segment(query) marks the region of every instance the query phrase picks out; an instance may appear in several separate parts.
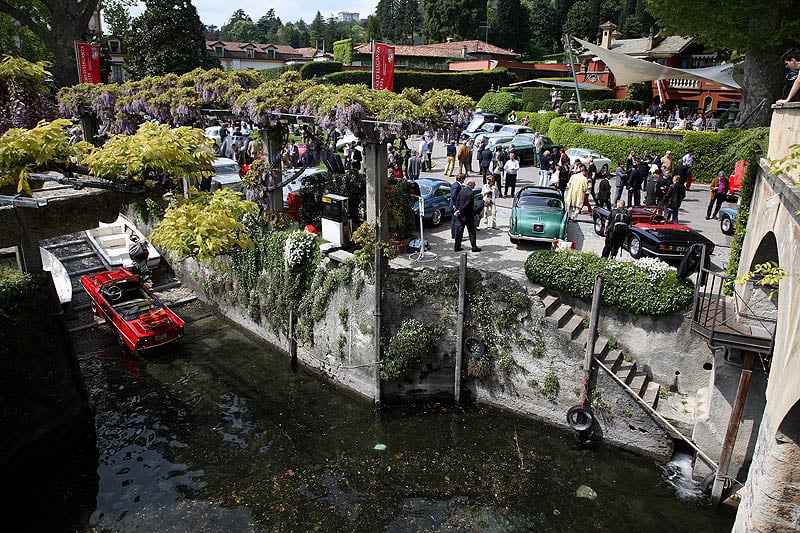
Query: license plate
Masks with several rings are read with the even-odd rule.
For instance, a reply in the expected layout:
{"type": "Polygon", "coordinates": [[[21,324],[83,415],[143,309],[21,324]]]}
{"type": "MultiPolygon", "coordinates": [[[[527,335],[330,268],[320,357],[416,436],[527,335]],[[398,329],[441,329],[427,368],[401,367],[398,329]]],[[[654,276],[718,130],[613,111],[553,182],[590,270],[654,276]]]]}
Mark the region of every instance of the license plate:
{"type": "Polygon", "coordinates": [[[536,233],[543,233],[544,231],[544,225],[542,224],[533,224],[532,229],[533,232],[536,233]]]}
{"type": "Polygon", "coordinates": [[[678,252],[685,252],[688,250],[688,246],[676,246],[675,249],[678,252]]]}
{"type": "Polygon", "coordinates": [[[167,337],[167,333],[163,333],[155,336],[155,341],[161,341],[166,339],[167,337]]]}

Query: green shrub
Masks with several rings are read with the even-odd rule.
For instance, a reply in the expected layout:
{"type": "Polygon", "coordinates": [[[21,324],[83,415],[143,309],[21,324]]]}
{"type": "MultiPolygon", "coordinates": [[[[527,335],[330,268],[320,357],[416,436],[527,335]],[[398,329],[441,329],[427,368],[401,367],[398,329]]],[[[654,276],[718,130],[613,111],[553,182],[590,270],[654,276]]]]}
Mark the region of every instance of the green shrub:
{"type": "Polygon", "coordinates": [[[380,375],[383,382],[398,379],[414,364],[422,362],[431,355],[435,344],[444,331],[443,327],[439,325],[433,325],[427,326],[418,320],[414,319],[406,319],[401,325],[399,330],[390,340],[381,365],[380,375]]]}
{"type": "Polygon", "coordinates": [[[313,62],[307,63],[300,68],[300,73],[302,78],[307,80],[331,75],[342,71],[342,63],[337,61],[322,61],[320,62],[313,62]]]}
{"type": "Polygon", "coordinates": [[[675,269],[660,261],[649,258],[641,259],[634,262],[623,262],[612,259],[608,260],[592,253],[571,251],[556,252],[549,250],[541,250],[531,253],[525,264],[525,272],[530,281],[571,295],[587,302],[591,302],[595,278],[600,274],[604,279],[603,304],[639,315],[661,315],[686,309],[692,304],[694,285],[692,281],[678,278],[675,269]]]}
{"type": "MultiPolygon", "coordinates": [[[[515,76],[502,67],[489,71],[467,72],[445,72],[395,71],[394,88],[398,93],[407,88],[417,88],[423,93],[431,89],[457,89],[460,93],[477,101],[493,87],[503,87],[514,81],[515,76]]],[[[328,81],[337,84],[363,84],[371,87],[371,72],[367,69],[362,70],[350,70],[328,74],[328,81]]]]}
{"type": "Polygon", "coordinates": [[[485,112],[496,114],[500,116],[505,116],[513,109],[514,99],[513,95],[508,92],[488,92],[481,98],[477,105],[485,112]]]}
{"type": "MultiPolygon", "coordinates": [[[[503,86],[502,91],[522,92],[522,109],[533,113],[543,109],[550,110],[551,99],[550,96],[551,87],[527,87],[521,88],[517,87],[511,88],[503,86]]],[[[586,108],[588,102],[613,98],[614,93],[612,89],[599,88],[597,89],[586,89],[580,91],[581,100],[586,108]]],[[[574,89],[570,87],[561,88],[563,98],[568,101],[574,89]]]]}
{"type": "Polygon", "coordinates": [[[519,114],[518,121],[525,117],[529,118],[529,126],[535,130],[541,133],[547,132],[551,121],[560,116],[554,112],[541,113],[535,112],[521,112],[519,114]]]}
{"type": "Polygon", "coordinates": [[[649,82],[647,84],[639,83],[632,83],[628,85],[626,96],[628,100],[640,101],[647,105],[649,105],[652,101],[652,88],[649,82]]]}

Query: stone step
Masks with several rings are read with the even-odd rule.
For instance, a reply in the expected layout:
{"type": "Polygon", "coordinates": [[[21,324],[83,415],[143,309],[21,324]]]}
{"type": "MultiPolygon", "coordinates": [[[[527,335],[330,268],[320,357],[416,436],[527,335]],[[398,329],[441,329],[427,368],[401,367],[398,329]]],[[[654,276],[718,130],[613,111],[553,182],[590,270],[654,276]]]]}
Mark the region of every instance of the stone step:
{"type": "Polygon", "coordinates": [[[614,350],[610,350],[605,354],[604,358],[600,359],[606,367],[607,366],[613,373],[617,370],[624,360],[621,350],[615,349],[614,350]]]}
{"type": "MultiPolygon", "coordinates": [[[[586,329],[583,323],[583,316],[573,314],[564,326],[559,329],[568,335],[569,340],[575,340],[581,332],[586,329]]],[[[585,345],[585,341],[583,344],[585,345]]]]}
{"type": "Polygon", "coordinates": [[[629,387],[641,398],[646,391],[647,384],[649,381],[649,377],[644,373],[640,372],[636,372],[629,383],[629,387]]]}
{"type": "Polygon", "coordinates": [[[539,297],[543,300],[547,294],[547,290],[546,287],[536,284],[531,284],[531,291],[534,295],[539,297]]]}
{"type": "Polygon", "coordinates": [[[656,409],[658,404],[660,390],[661,386],[657,383],[653,381],[648,381],[646,389],[642,397],[643,401],[654,409],[656,409]]]}
{"type": "Polygon", "coordinates": [[[560,306],[560,301],[558,297],[550,295],[546,295],[542,299],[544,306],[545,317],[550,315],[560,306]]]}
{"type": "Polygon", "coordinates": [[[549,315],[544,318],[557,326],[555,327],[559,329],[565,325],[574,314],[571,307],[563,304],[561,304],[549,315]]]}
{"type": "Polygon", "coordinates": [[[629,384],[635,375],[636,373],[636,366],[635,362],[629,362],[623,360],[614,373],[623,383],[629,384]]]}

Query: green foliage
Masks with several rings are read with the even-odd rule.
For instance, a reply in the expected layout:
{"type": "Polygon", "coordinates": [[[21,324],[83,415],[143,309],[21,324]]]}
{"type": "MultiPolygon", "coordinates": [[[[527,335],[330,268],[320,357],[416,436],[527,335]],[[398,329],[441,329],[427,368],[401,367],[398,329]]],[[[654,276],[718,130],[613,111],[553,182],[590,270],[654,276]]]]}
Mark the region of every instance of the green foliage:
{"type": "Polygon", "coordinates": [[[541,250],[532,252],[525,264],[525,272],[530,281],[571,295],[587,302],[592,300],[594,280],[599,274],[604,280],[603,304],[635,314],[656,316],[680,311],[689,307],[693,300],[694,285],[691,280],[678,278],[675,269],[652,268],[656,262],[641,259],[634,262],[623,262],[612,259],[608,260],[591,253],[571,251],[556,252],[548,250],[541,250]]]}
{"type": "Polygon", "coordinates": [[[77,154],[74,146],[70,145],[67,130],[70,124],[69,120],[59,119],[49,123],[43,122],[33,129],[22,129],[14,128],[9,130],[0,137],[0,186],[7,185],[15,186],[17,192],[27,192],[30,196],[31,190],[28,180],[31,171],[44,169],[65,170],[77,154]]]}
{"type": "Polygon", "coordinates": [[[296,308],[298,319],[296,334],[297,339],[312,345],[314,344],[314,325],[326,315],[331,296],[335,291],[351,281],[353,270],[349,263],[332,269],[317,268],[313,272],[313,277],[308,278],[310,283],[297,284],[296,298],[299,302],[296,308]],[[298,292],[302,286],[304,292],[298,292]]]}
{"type": "Polygon", "coordinates": [[[590,397],[590,404],[593,410],[602,416],[607,417],[611,415],[612,411],[611,406],[608,402],[603,399],[601,390],[596,388],[592,390],[590,397]]]}
{"type": "Polygon", "coordinates": [[[342,65],[351,65],[353,58],[353,38],[349,38],[333,42],[333,49],[334,61],[339,63],[342,65]]]}
{"type": "Polygon", "coordinates": [[[735,279],[735,284],[745,284],[753,280],[756,285],[764,286],[770,288],[769,298],[772,299],[777,292],[780,281],[787,276],[786,271],[775,262],[768,261],[768,262],[755,265],[753,269],[735,279]]]}
{"type": "MultiPolygon", "coordinates": [[[[447,73],[437,73],[413,71],[395,71],[394,87],[396,92],[401,92],[407,88],[415,88],[422,92],[432,89],[450,89],[456,86],[460,93],[473,99],[477,100],[494,86],[505,86],[514,81],[513,75],[501,67],[490,71],[447,73]]],[[[336,84],[358,84],[371,85],[371,72],[367,70],[352,70],[329,74],[328,80],[336,84]]]]}
{"type": "MultiPolygon", "coordinates": [[[[42,290],[41,285],[41,280],[30,275],[21,272],[15,268],[0,266],[0,328],[5,329],[10,326],[15,326],[14,321],[16,319],[19,302],[25,299],[28,294],[42,290]]],[[[5,334],[11,335],[14,327],[3,332],[3,338],[8,338],[5,334]]]]}
{"type": "Polygon", "coordinates": [[[551,111],[546,113],[530,112],[524,112],[518,113],[518,121],[525,117],[529,118],[529,126],[536,131],[542,133],[546,133],[552,120],[560,116],[556,113],[551,111]]]}
{"type": "Polygon", "coordinates": [[[768,141],[768,131],[765,127],[746,130],[734,129],[724,129],[719,132],[685,132],[682,142],[668,140],[586,133],[582,124],[569,122],[564,116],[550,120],[547,133],[554,141],[567,147],[583,147],[595,150],[613,161],[625,160],[631,150],[641,153],[647,149],[662,156],[669,149],[679,158],[691,148],[694,152],[693,179],[697,182],[705,181],[710,182],[720,169],[732,171],[738,159],[750,159],[749,153],[755,149],[763,149],[768,141]]]}
{"type": "Polygon", "coordinates": [[[291,64],[289,65],[284,65],[279,67],[260,70],[259,73],[265,81],[275,80],[281,77],[284,73],[289,71],[298,72],[302,66],[298,64],[291,64]]]}
{"type": "MultiPolygon", "coordinates": [[[[524,87],[522,88],[514,88],[514,91],[522,92],[522,100],[523,110],[535,113],[543,109],[550,110],[551,103],[550,88],[546,87],[524,87]]],[[[591,108],[590,102],[613,98],[614,92],[610,89],[589,89],[587,90],[581,90],[580,95],[584,107],[591,108]]],[[[512,90],[509,88],[505,87],[501,90],[512,90]]],[[[570,100],[567,96],[566,100],[570,100]]]]}
{"type": "Polygon", "coordinates": [[[629,100],[643,102],[644,105],[649,105],[652,101],[652,88],[650,82],[646,83],[632,83],[627,86],[626,98],[629,100]]]}
{"type": "Polygon", "coordinates": [[[388,178],[388,182],[386,196],[386,200],[388,207],[388,214],[389,232],[392,238],[398,241],[405,239],[412,235],[416,228],[417,218],[412,208],[414,201],[412,186],[411,182],[406,179],[402,179],[388,178]]]}
{"type": "Polygon", "coordinates": [[[560,383],[556,374],[553,370],[549,370],[545,376],[544,381],[541,385],[534,381],[537,391],[548,399],[551,403],[556,404],[559,392],[560,392],[560,383]]]}
{"type": "Polygon", "coordinates": [[[347,329],[349,321],[349,309],[344,307],[343,307],[339,309],[339,317],[340,323],[344,329],[347,329]]]}
{"type": "Polygon", "coordinates": [[[171,128],[166,124],[157,124],[150,122],[144,122],[134,135],[115,135],[99,149],[93,150],[84,157],[84,162],[88,167],[91,175],[108,179],[132,183],[165,177],[181,179],[185,178],[191,183],[197,183],[201,177],[213,175],[213,168],[211,164],[215,156],[210,149],[213,141],[205,137],[203,130],[187,127],[171,128]]]}
{"type": "Polygon", "coordinates": [[[514,102],[514,98],[512,94],[508,92],[489,92],[483,95],[477,105],[485,112],[492,113],[502,116],[507,115],[513,108],[514,102]]]}
{"type": "Polygon", "coordinates": [[[411,318],[403,321],[398,331],[390,340],[383,358],[380,373],[381,379],[386,382],[398,379],[414,365],[422,362],[429,358],[433,352],[436,343],[445,331],[441,325],[426,325],[418,320],[411,318]]]}
{"type": "Polygon", "coordinates": [[[786,155],[776,160],[769,160],[770,173],[774,175],[779,175],[783,173],[797,175],[797,172],[800,167],[800,144],[794,144],[789,147],[786,155]]]}
{"type": "Polygon", "coordinates": [[[363,222],[353,234],[352,239],[359,247],[353,254],[353,259],[360,269],[366,272],[373,272],[373,267],[376,247],[380,248],[382,257],[386,259],[391,259],[396,257],[397,250],[395,246],[385,241],[379,241],[377,238],[377,226],[374,224],[363,222]]]}
{"type": "Polygon", "coordinates": [[[330,74],[342,71],[342,63],[337,61],[314,61],[305,64],[300,69],[301,78],[305,80],[319,79],[330,74]]]}
{"type": "Polygon", "coordinates": [[[399,289],[401,302],[407,307],[411,308],[425,301],[427,297],[436,296],[455,298],[458,290],[457,274],[453,271],[434,269],[425,269],[409,272],[398,272],[393,270],[389,273],[390,277],[389,283],[399,289]]]}
{"type": "Polygon", "coordinates": [[[133,209],[145,223],[158,220],[163,216],[165,209],[151,198],[146,198],[144,201],[136,203],[132,205],[133,209]]]}
{"type": "Polygon", "coordinates": [[[211,194],[195,191],[189,201],[181,198],[167,209],[162,220],[150,236],[152,242],[173,251],[180,256],[190,256],[212,264],[217,264],[217,255],[232,252],[237,249],[253,247],[253,241],[247,232],[243,221],[246,215],[254,216],[257,212],[257,207],[254,203],[242,200],[238,192],[228,189],[220,189],[211,194]]]}
{"type": "Polygon", "coordinates": [[[220,62],[218,58],[207,53],[203,26],[196,9],[191,3],[183,0],[148,0],[145,11],[133,22],[131,35],[127,38],[128,54],[126,69],[135,80],[150,76],[171,73],[183,74],[197,68],[219,68],[220,62]]]}

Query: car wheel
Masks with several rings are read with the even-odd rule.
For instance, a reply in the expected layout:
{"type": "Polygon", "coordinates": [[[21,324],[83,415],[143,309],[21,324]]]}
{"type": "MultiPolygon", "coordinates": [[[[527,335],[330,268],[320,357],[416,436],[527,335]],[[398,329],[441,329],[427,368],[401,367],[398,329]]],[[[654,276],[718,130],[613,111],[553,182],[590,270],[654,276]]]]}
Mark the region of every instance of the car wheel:
{"type": "Polygon", "coordinates": [[[444,210],[442,209],[437,209],[432,215],[431,219],[431,223],[433,227],[437,227],[440,226],[444,218],[444,210]]]}
{"type": "Polygon", "coordinates": [[[629,252],[632,258],[637,259],[642,257],[642,244],[640,238],[635,235],[631,237],[629,244],[629,252]]]}
{"type": "Polygon", "coordinates": [[[596,234],[600,236],[604,236],[605,221],[604,218],[598,215],[594,215],[594,230],[596,234]]]}
{"type": "Polygon", "coordinates": [[[734,231],[734,225],[732,220],[730,216],[726,215],[722,215],[720,222],[720,228],[723,234],[728,235],[733,235],[734,231]]]}

